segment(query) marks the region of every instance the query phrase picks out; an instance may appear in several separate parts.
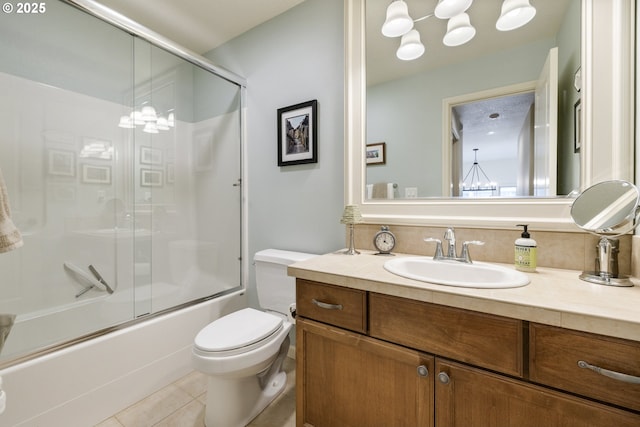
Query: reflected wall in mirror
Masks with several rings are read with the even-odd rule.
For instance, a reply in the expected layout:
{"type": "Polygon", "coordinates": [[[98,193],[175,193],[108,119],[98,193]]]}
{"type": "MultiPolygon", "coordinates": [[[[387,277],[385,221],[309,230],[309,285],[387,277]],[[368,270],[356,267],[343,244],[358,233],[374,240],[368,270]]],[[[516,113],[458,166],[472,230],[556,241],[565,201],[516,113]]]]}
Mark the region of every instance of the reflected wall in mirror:
{"type": "MultiPolygon", "coordinates": [[[[414,22],[427,51],[414,61],[400,61],[395,54],[401,39],[385,37],[380,31],[389,1],[381,0],[366,0],[366,142],[387,141],[390,158],[385,165],[366,167],[366,184],[394,182],[399,185],[394,197],[405,198],[406,189],[420,197],[483,197],[546,196],[565,195],[580,186],[580,153],[574,153],[574,105],[581,95],[574,85],[574,77],[580,66],[580,38],[581,0],[538,1],[533,3],[538,11],[532,21],[520,28],[508,32],[496,30],[496,21],[500,13],[500,2],[474,2],[466,12],[477,33],[468,43],[454,47],[444,46],[443,37],[447,31],[447,20],[433,17],[414,22]],[[477,153],[485,173],[493,183],[494,191],[475,191],[463,186],[463,178],[472,170],[477,153]],[[524,104],[502,96],[517,85],[531,86],[525,92],[538,93],[524,104]],[[552,52],[557,52],[556,60],[546,64],[552,52]],[[530,129],[532,144],[527,141],[530,129]]],[[[415,19],[432,13],[438,0],[408,1],[409,13],[415,19]]]]}

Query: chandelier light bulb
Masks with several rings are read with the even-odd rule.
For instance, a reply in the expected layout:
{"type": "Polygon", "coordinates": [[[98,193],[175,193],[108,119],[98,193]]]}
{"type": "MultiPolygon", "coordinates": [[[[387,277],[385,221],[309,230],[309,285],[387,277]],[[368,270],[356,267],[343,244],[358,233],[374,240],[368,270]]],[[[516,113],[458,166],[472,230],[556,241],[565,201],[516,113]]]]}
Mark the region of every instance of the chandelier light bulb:
{"type": "Polygon", "coordinates": [[[143,133],[144,132],[152,134],[157,134],[160,132],[159,131],[155,123],[153,122],[147,122],[144,127],[143,129],[143,133]]]}
{"type": "Polygon", "coordinates": [[[144,106],[141,112],[142,120],[146,122],[153,122],[157,121],[157,117],[156,110],[151,106],[144,106]]]}
{"type": "Polygon", "coordinates": [[[402,36],[407,33],[412,29],[414,24],[413,20],[408,13],[408,7],[405,1],[401,0],[395,0],[388,6],[386,14],[386,19],[382,27],[382,34],[387,37],[397,37],[402,36]]]}
{"type": "Polygon", "coordinates": [[[471,5],[473,0],[439,0],[434,12],[436,17],[442,19],[448,19],[458,15],[466,11],[471,5]]]}
{"type": "Polygon", "coordinates": [[[129,115],[123,115],[125,116],[121,116],[118,126],[122,128],[130,129],[135,127],[134,123],[129,115]]]}
{"type": "Polygon", "coordinates": [[[401,43],[400,47],[398,49],[396,54],[399,59],[407,61],[416,59],[423,55],[425,51],[425,47],[422,43],[420,39],[420,35],[417,30],[413,29],[406,34],[402,36],[401,43]]]}
{"type": "Polygon", "coordinates": [[[470,19],[467,13],[464,12],[449,19],[447,26],[447,32],[443,39],[443,43],[447,46],[453,47],[462,45],[470,41],[476,35],[476,30],[470,23],[470,19]]]}
{"type": "Polygon", "coordinates": [[[501,14],[496,23],[496,28],[500,31],[510,31],[524,26],[534,18],[536,14],[536,8],[530,5],[529,0],[504,0],[501,10],[501,14]]]}

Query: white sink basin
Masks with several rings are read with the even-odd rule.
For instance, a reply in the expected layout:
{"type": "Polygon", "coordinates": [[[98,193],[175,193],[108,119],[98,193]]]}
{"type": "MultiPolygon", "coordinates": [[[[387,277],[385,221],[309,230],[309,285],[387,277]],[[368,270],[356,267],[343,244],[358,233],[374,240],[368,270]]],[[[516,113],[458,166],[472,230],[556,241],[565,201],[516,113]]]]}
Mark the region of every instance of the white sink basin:
{"type": "Polygon", "coordinates": [[[453,261],[436,261],[429,257],[403,257],[385,261],[384,268],[391,273],[411,279],[437,284],[460,287],[493,289],[494,288],[512,288],[526,285],[531,281],[527,275],[513,269],[491,264],[476,262],[469,264],[453,261]]]}

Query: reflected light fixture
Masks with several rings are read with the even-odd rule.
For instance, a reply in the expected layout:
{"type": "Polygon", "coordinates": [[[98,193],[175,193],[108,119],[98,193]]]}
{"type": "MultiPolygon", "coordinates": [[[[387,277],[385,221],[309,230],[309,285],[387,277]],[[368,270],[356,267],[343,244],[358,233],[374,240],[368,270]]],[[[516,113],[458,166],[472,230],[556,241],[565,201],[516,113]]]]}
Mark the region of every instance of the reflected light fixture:
{"type": "Polygon", "coordinates": [[[479,164],[477,158],[478,148],[474,148],[474,162],[473,164],[465,176],[462,183],[462,192],[480,192],[493,191],[497,190],[497,183],[490,180],[489,178],[479,164]]]}
{"type": "Polygon", "coordinates": [[[386,19],[382,27],[382,34],[388,37],[399,37],[409,32],[413,28],[414,22],[408,13],[408,7],[405,1],[401,0],[394,0],[388,7],[386,13],[386,19]]]}
{"type": "Polygon", "coordinates": [[[144,105],[141,110],[133,110],[130,114],[121,116],[118,125],[120,128],[131,129],[137,126],[143,126],[143,131],[149,133],[157,134],[160,131],[166,131],[175,126],[175,117],[173,109],[167,110],[168,116],[158,116],[155,108],[149,105],[144,105]]]}
{"type": "Polygon", "coordinates": [[[501,14],[496,23],[496,28],[500,31],[510,31],[522,27],[532,20],[536,14],[536,10],[535,7],[531,6],[529,0],[504,0],[501,10],[501,14]]]}
{"type": "Polygon", "coordinates": [[[423,55],[425,51],[425,47],[422,43],[420,39],[420,35],[418,31],[413,29],[406,34],[402,36],[401,40],[401,44],[397,50],[396,54],[399,59],[407,61],[416,59],[423,55]]]}
{"type": "MultiPolygon", "coordinates": [[[[449,47],[454,47],[462,45],[473,39],[476,33],[475,27],[471,25],[470,18],[466,12],[472,4],[473,0],[439,0],[433,14],[426,15],[414,20],[408,13],[408,4],[403,0],[395,0],[387,7],[385,20],[381,29],[382,34],[387,37],[402,37],[400,45],[396,53],[397,57],[402,60],[411,60],[419,58],[425,51],[425,47],[421,42],[419,32],[414,28],[414,24],[427,18],[434,16],[440,19],[448,19],[447,31],[443,38],[443,44],[449,47]]],[[[509,31],[525,25],[532,20],[536,13],[536,9],[530,5],[529,0],[504,0],[501,9],[501,14],[496,23],[496,28],[501,31],[509,31]]]]}
{"type": "Polygon", "coordinates": [[[157,121],[157,114],[155,108],[147,105],[142,108],[141,113],[142,120],[145,122],[153,122],[157,121]]]}
{"type": "Polygon", "coordinates": [[[458,15],[466,11],[471,5],[473,0],[439,0],[439,1],[434,11],[435,16],[440,19],[448,19],[458,15]]]}
{"type": "Polygon", "coordinates": [[[476,33],[476,29],[471,25],[469,17],[467,13],[463,12],[449,19],[447,26],[447,32],[443,39],[443,44],[451,47],[463,45],[472,39],[476,33]]]}

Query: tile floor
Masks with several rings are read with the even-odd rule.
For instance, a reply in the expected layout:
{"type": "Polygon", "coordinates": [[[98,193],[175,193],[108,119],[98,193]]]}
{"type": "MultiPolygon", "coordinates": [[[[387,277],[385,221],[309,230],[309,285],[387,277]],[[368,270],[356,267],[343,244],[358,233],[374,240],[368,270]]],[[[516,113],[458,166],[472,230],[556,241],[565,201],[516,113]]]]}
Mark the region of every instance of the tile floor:
{"type": "MultiPolygon", "coordinates": [[[[96,427],[204,427],[204,410],[206,399],[206,376],[200,372],[194,371],[173,383],[97,425],[96,427]]],[[[295,427],[295,359],[287,358],[284,363],[284,367],[288,375],[286,389],[262,413],[249,424],[250,427],[295,427]]]]}

